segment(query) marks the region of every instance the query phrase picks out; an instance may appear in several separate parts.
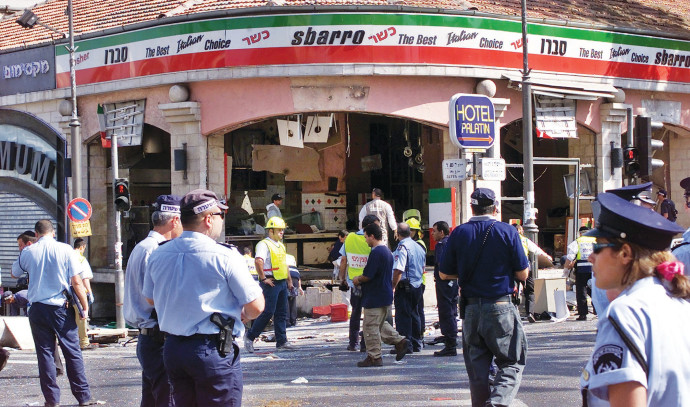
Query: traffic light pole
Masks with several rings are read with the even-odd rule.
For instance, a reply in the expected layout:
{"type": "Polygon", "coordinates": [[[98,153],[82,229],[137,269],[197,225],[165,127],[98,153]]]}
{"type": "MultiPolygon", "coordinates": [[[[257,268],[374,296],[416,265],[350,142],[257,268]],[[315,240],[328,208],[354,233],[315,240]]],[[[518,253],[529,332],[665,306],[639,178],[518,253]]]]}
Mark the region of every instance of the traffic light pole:
{"type": "Polygon", "coordinates": [[[118,158],[118,147],[117,136],[114,131],[111,137],[111,161],[113,181],[112,192],[113,200],[113,209],[115,216],[115,242],[114,247],[116,276],[115,277],[115,290],[116,328],[121,329],[125,329],[125,324],[123,312],[124,290],[124,273],[122,267],[122,253],[121,230],[121,215],[115,204],[116,188],[116,181],[119,177],[118,170],[119,165],[118,158]]]}

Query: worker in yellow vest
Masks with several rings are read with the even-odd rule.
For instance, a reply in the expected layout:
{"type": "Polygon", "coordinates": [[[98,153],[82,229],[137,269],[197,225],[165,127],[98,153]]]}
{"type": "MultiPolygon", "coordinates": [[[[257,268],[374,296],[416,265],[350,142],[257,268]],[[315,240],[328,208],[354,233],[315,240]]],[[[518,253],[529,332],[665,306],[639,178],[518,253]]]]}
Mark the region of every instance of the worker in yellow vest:
{"type": "Polygon", "coordinates": [[[251,248],[247,246],[246,245],[243,249],[244,254],[243,255],[247,264],[248,269],[254,280],[258,281],[259,277],[258,278],[258,273],[256,270],[255,264],[255,260],[252,256],[251,248]]]}
{"type": "MultiPolygon", "coordinates": [[[[404,221],[410,226],[411,234],[411,238],[424,249],[425,257],[428,251],[427,247],[423,239],[423,234],[419,220],[413,217],[404,221]]],[[[421,295],[418,304],[417,309],[420,319],[421,336],[423,341],[426,325],[424,310],[424,300],[423,296],[425,291],[426,283],[426,271],[422,275],[421,295]]]]}
{"type": "Polygon", "coordinates": [[[566,269],[570,269],[575,268],[576,291],[576,296],[578,316],[577,321],[586,321],[588,312],[587,293],[591,296],[591,287],[588,291],[587,284],[592,277],[592,264],[588,259],[593,251],[593,246],[596,241],[595,237],[581,235],[591,228],[584,226],[579,228],[580,236],[574,241],[569,244],[567,248],[567,258],[566,269]]]}
{"type": "Polygon", "coordinates": [[[295,348],[287,341],[286,330],[286,322],[288,303],[288,293],[292,288],[292,281],[289,277],[285,246],[282,242],[284,231],[286,227],[285,221],[278,217],[271,217],[266,224],[267,237],[258,243],[255,250],[255,265],[265,300],[265,309],[253,323],[251,328],[244,335],[244,347],[249,353],[254,353],[254,341],[261,333],[273,316],[274,326],[277,350],[290,350],[295,348]]]}
{"type": "Polygon", "coordinates": [[[360,343],[360,352],[366,351],[363,336],[360,340],[360,322],[362,310],[362,292],[360,287],[356,287],[351,281],[356,277],[362,274],[372,248],[366,242],[363,230],[367,225],[374,223],[379,224],[379,219],[374,215],[366,215],[362,221],[363,228],[357,232],[348,234],[341,248],[341,262],[339,279],[342,281],[341,286],[347,284],[351,292],[350,301],[352,309],[350,317],[349,334],[349,343],[347,350],[352,351],[356,351],[358,342],[360,343]]]}

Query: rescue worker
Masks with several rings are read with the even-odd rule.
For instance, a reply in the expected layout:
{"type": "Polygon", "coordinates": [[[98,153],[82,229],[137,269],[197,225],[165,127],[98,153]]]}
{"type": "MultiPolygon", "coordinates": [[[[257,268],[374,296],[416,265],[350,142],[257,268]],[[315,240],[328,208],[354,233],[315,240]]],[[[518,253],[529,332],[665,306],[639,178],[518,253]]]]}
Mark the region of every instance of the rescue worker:
{"type": "Polygon", "coordinates": [[[596,219],[597,228],[586,234],[596,239],[590,258],[598,287],[608,291],[622,291],[611,303],[606,312],[600,315],[593,353],[581,376],[580,383],[588,406],[690,406],[690,301],[690,284],[683,265],[667,250],[674,236],[684,230],[678,225],[647,209],[628,202],[610,193],[602,193],[595,198],[601,209],[596,219]]]}
{"type": "MultiPolygon", "coordinates": [[[[525,309],[528,321],[533,324],[536,320],[533,312],[535,303],[534,288],[534,280],[530,272],[524,287],[525,305],[525,309]]],[[[544,256],[552,262],[552,257],[545,252],[536,244],[526,237],[524,235],[524,231],[521,225],[516,223],[517,224],[513,224],[519,234],[522,246],[525,252],[525,255],[529,257],[529,253],[535,253],[537,257],[536,260],[538,264],[538,256],[544,256]]]]}
{"type": "Polygon", "coordinates": [[[588,282],[592,277],[592,264],[588,261],[589,256],[592,252],[593,245],[597,240],[590,236],[583,236],[582,234],[591,228],[582,225],[579,230],[580,236],[568,245],[567,250],[567,261],[565,266],[566,270],[575,268],[576,292],[576,296],[578,316],[577,321],[586,321],[588,312],[587,295],[587,286],[588,282]]]}
{"type": "MultiPolygon", "coordinates": [[[[86,247],[86,241],[82,238],[78,238],[72,243],[81,269],[80,274],[85,288],[88,301],[90,306],[94,303],[94,297],[91,286],[90,281],[94,277],[89,263],[84,254],[86,247]]],[[[92,349],[87,332],[88,332],[88,319],[81,319],[77,312],[75,312],[75,320],[77,324],[80,344],[80,349],[85,350],[92,349]]]]}
{"type": "MultiPolygon", "coordinates": [[[[427,246],[423,239],[423,233],[418,219],[411,217],[405,221],[410,227],[411,235],[411,239],[421,246],[424,251],[424,265],[426,265],[427,246]]],[[[426,325],[424,309],[424,294],[426,286],[426,274],[423,270],[422,279],[421,292],[418,303],[417,310],[420,319],[421,337],[424,338],[424,336],[426,325]]],[[[422,339],[422,348],[424,343],[422,339]]]]}
{"type": "Polygon", "coordinates": [[[360,211],[359,216],[360,229],[363,229],[362,222],[365,216],[371,214],[375,215],[379,220],[379,224],[383,232],[383,239],[384,245],[388,246],[388,231],[389,227],[394,233],[396,231],[397,225],[394,213],[390,204],[389,204],[383,200],[383,193],[381,189],[377,188],[373,188],[372,193],[372,200],[365,204],[360,211]]]}
{"type": "Polygon", "coordinates": [[[146,267],[151,254],[158,249],[160,244],[178,237],[182,232],[182,226],[180,218],[180,197],[175,195],[161,195],[156,198],[151,217],[153,228],[144,239],[135,246],[130,255],[127,265],[125,276],[125,287],[123,307],[123,314],[128,324],[139,329],[139,334],[137,344],[137,356],[142,370],[141,375],[141,407],[163,407],[173,405],[169,383],[163,360],[164,336],[159,327],[154,307],[147,302],[143,292],[144,281],[147,271],[146,267]]]}
{"type": "Polygon", "coordinates": [[[18,278],[26,271],[29,275],[28,299],[31,304],[28,312],[28,316],[35,345],[41,389],[45,399],[45,407],[60,406],[60,389],[57,383],[54,356],[56,352],[56,337],[64,356],[71,390],[80,406],[93,405],[97,403],[91,396],[85,373],[82,355],[79,344],[74,308],[68,305],[68,298],[81,303],[84,312],[81,318],[85,319],[88,314],[88,302],[84,287],[79,275],[80,267],[73,249],[70,245],[56,241],[54,237],[54,229],[50,219],[42,219],[35,223],[37,242],[23,248],[18,259],[12,265],[12,276],[18,278]],[[77,298],[73,298],[69,292],[71,285],[77,298]]]}
{"type": "MultiPolygon", "coordinates": [[[[351,309],[349,328],[349,343],[347,349],[349,351],[356,351],[358,342],[360,342],[360,351],[364,352],[366,349],[364,338],[360,333],[360,324],[362,309],[362,293],[361,288],[354,285],[353,280],[358,276],[362,274],[372,248],[367,243],[364,235],[363,228],[357,232],[348,234],[340,250],[341,259],[339,279],[341,282],[341,286],[347,284],[351,293],[350,297],[351,309]]],[[[361,221],[364,228],[370,224],[374,223],[379,224],[378,218],[374,215],[368,215],[361,221]]]]}
{"type": "Polygon", "coordinates": [[[439,274],[444,254],[445,249],[450,231],[447,222],[443,221],[438,221],[433,225],[432,236],[436,242],[435,249],[434,272],[435,285],[440,329],[442,336],[434,340],[434,343],[444,343],[444,349],[434,352],[434,356],[440,357],[449,356],[457,356],[457,311],[459,291],[458,290],[457,279],[442,280],[439,274]]]}
{"type": "Polygon", "coordinates": [[[457,278],[461,291],[461,317],[463,321],[463,354],[468,375],[472,406],[498,405],[509,406],[517,394],[526,362],[527,341],[519,315],[511,300],[516,280],[524,281],[528,277],[529,265],[516,230],[508,224],[496,220],[498,209],[494,192],[487,188],[476,188],[471,195],[471,207],[473,215],[468,222],[455,228],[451,234],[445,249],[440,275],[443,280],[457,278]],[[490,385],[489,376],[491,363],[495,357],[498,370],[490,385]]]}
{"type": "Polygon", "coordinates": [[[393,255],[394,259],[393,271],[394,303],[396,312],[395,317],[396,330],[408,339],[408,353],[421,351],[422,347],[421,323],[418,306],[422,293],[422,280],[425,262],[425,253],[422,247],[411,239],[411,232],[408,223],[399,223],[395,234],[399,242],[397,249],[393,255]]]}
{"type": "Polygon", "coordinates": [[[165,243],[151,253],[146,268],[143,293],[149,303],[155,307],[160,328],[166,334],[163,353],[164,364],[169,378],[174,404],[178,406],[241,406],[243,386],[239,347],[232,339],[243,335],[243,320],[254,318],[263,310],[264,302],[259,286],[250,276],[244,259],[235,247],[215,242],[223,232],[226,207],[212,191],[197,189],[186,194],[180,201],[180,221],[184,230],[180,236],[165,243]]]}
{"type": "Polygon", "coordinates": [[[256,270],[255,264],[255,260],[252,256],[251,248],[247,246],[246,245],[243,249],[244,257],[246,261],[248,269],[253,278],[258,282],[258,273],[256,270]]]}
{"type": "Polygon", "coordinates": [[[267,236],[257,244],[255,252],[255,266],[259,276],[259,281],[265,300],[265,307],[262,313],[258,316],[244,336],[244,347],[249,353],[254,353],[254,340],[259,336],[273,316],[276,344],[276,348],[282,350],[291,350],[295,348],[288,342],[286,332],[286,321],[288,309],[288,294],[292,287],[292,280],[289,275],[285,245],[281,242],[286,226],[285,221],[278,217],[271,217],[266,224],[267,236]]]}

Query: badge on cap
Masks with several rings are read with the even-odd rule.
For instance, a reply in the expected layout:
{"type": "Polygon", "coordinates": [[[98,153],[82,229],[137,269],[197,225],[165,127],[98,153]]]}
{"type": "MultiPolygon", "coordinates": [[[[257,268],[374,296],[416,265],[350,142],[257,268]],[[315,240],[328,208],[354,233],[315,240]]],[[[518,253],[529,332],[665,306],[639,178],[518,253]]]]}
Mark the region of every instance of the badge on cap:
{"type": "Polygon", "coordinates": [[[161,204],[159,210],[162,212],[180,214],[180,207],[178,206],[166,204],[161,204]]]}
{"type": "Polygon", "coordinates": [[[199,214],[211,208],[217,204],[219,202],[216,200],[211,200],[200,204],[194,207],[193,209],[194,215],[199,214]]]}

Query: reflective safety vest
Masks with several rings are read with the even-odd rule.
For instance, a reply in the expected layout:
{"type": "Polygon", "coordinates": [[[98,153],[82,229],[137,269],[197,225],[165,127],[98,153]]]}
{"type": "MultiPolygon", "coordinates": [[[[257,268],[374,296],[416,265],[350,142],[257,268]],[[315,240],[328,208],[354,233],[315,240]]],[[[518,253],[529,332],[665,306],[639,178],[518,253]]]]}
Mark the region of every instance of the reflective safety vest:
{"type": "Polygon", "coordinates": [[[576,265],[576,272],[587,273],[592,271],[592,263],[589,262],[588,258],[593,252],[593,246],[596,242],[596,238],[591,236],[581,236],[576,239],[578,246],[578,252],[575,259],[576,265]]]}
{"type": "Polygon", "coordinates": [[[372,249],[367,244],[364,236],[353,233],[349,233],[344,243],[346,255],[348,271],[348,275],[351,280],[358,276],[363,274],[363,270],[367,263],[369,255],[372,249]]]}
{"type": "Polygon", "coordinates": [[[530,255],[529,254],[528,243],[527,244],[528,239],[525,237],[521,235],[520,234],[521,243],[523,247],[526,256],[530,255]]]}
{"type": "Polygon", "coordinates": [[[264,271],[271,271],[275,280],[284,280],[288,278],[288,268],[286,258],[286,248],[282,242],[275,242],[267,238],[262,240],[267,246],[270,252],[271,260],[271,269],[264,269],[264,271]]]}
{"type": "Polygon", "coordinates": [[[258,273],[255,266],[255,259],[248,254],[245,254],[244,257],[246,261],[250,274],[254,275],[258,275],[258,273]]]}

